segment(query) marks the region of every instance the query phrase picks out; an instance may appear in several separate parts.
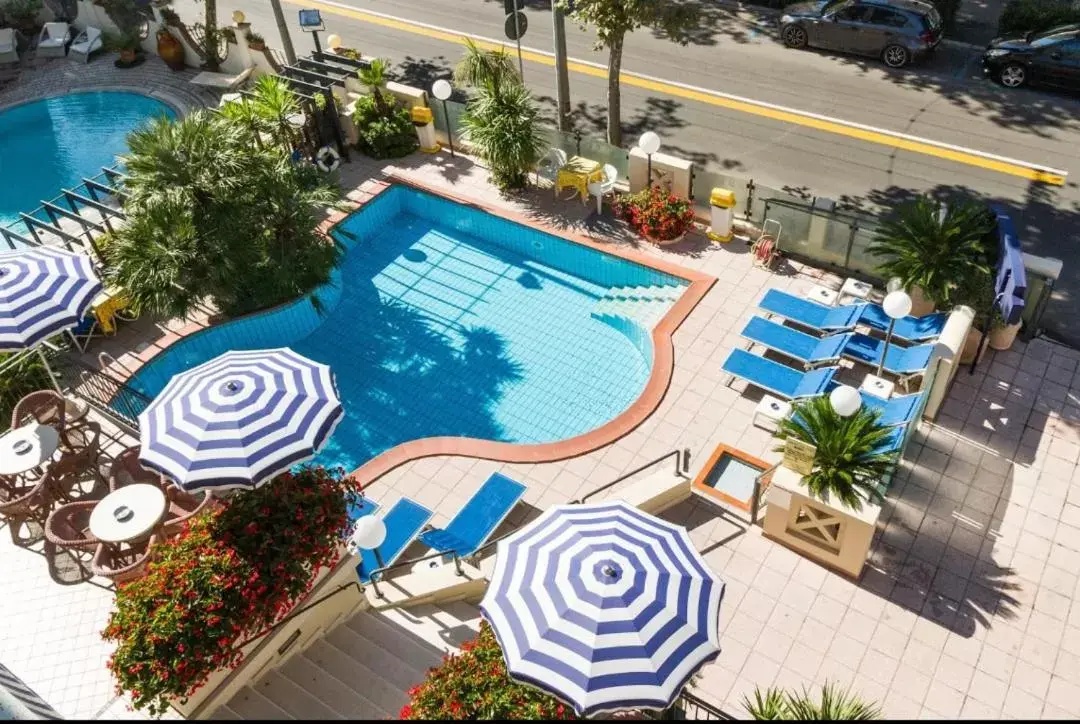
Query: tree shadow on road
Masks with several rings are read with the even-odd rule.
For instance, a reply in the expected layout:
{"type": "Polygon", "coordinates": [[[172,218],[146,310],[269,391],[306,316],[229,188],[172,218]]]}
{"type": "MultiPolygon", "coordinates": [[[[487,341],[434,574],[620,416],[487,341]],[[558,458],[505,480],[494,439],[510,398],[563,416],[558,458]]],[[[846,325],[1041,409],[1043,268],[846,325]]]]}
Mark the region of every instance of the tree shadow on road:
{"type": "Polygon", "coordinates": [[[452,76],[453,66],[445,56],[440,55],[429,58],[418,58],[411,56],[406,56],[405,60],[395,65],[392,70],[392,74],[395,80],[403,84],[423,89],[429,89],[436,79],[448,79],[452,76]]]}

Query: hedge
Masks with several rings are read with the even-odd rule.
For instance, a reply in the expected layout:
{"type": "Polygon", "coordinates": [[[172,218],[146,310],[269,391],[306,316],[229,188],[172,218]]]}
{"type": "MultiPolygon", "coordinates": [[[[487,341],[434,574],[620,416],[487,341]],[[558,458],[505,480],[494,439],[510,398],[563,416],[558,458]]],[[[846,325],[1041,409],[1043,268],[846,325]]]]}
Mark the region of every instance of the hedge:
{"type": "Polygon", "coordinates": [[[1073,23],[1080,23],[1080,4],[1063,0],[1009,0],[1000,18],[998,31],[998,35],[1021,35],[1028,32],[1038,32],[1062,25],[1073,23]]]}

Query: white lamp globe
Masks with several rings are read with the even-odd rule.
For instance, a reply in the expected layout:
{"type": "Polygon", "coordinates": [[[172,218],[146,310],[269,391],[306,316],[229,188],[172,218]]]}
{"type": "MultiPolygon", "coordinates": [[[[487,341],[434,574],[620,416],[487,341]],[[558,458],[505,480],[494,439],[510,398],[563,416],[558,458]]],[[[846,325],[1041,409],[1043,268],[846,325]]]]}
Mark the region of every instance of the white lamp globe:
{"type": "Polygon", "coordinates": [[[361,517],[356,523],[348,542],[349,549],[354,552],[359,549],[372,550],[378,548],[386,539],[386,526],[382,519],[373,515],[361,517]]]}
{"type": "Polygon", "coordinates": [[[235,24],[239,25],[245,22],[246,18],[245,14],[239,10],[235,10],[232,14],[232,18],[235,24]]]}
{"type": "Polygon", "coordinates": [[[892,319],[897,320],[906,316],[911,312],[912,306],[912,299],[907,293],[901,290],[897,290],[887,294],[883,301],[882,307],[887,315],[892,319]]]}
{"type": "Polygon", "coordinates": [[[437,99],[445,101],[451,97],[452,93],[452,88],[450,83],[443,79],[441,79],[434,82],[432,86],[432,93],[437,99]]]}
{"type": "Polygon", "coordinates": [[[661,143],[660,137],[655,132],[647,131],[640,136],[638,143],[639,148],[648,155],[652,155],[659,150],[661,143]]]}
{"type": "Polygon", "coordinates": [[[860,408],[862,404],[861,396],[856,388],[847,385],[843,385],[836,388],[830,393],[829,398],[830,403],[835,412],[842,417],[849,417],[855,414],[860,408]]]}
{"type": "Polygon", "coordinates": [[[336,50],[342,46],[342,41],[339,35],[335,34],[332,34],[327,37],[327,46],[332,50],[336,50]]]}

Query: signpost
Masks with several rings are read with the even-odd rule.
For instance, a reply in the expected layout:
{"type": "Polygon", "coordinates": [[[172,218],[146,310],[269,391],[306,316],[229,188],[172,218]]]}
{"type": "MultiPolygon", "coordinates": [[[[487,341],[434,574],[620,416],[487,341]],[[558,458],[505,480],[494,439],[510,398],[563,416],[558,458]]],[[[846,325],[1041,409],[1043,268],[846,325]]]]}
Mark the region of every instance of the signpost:
{"type": "Polygon", "coordinates": [[[509,39],[516,41],[519,66],[519,72],[523,82],[524,78],[521,39],[527,29],[527,18],[522,11],[524,4],[524,0],[503,0],[505,13],[504,32],[509,39]]]}
{"type": "Polygon", "coordinates": [[[301,9],[299,12],[299,24],[302,31],[311,33],[312,35],[316,53],[321,54],[321,48],[318,36],[318,32],[325,29],[321,16],[320,10],[316,9],[301,9]]]}
{"type": "Polygon", "coordinates": [[[804,476],[812,473],[817,449],[814,445],[795,438],[786,438],[783,453],[783,465],[788,468],[804,476]]]}

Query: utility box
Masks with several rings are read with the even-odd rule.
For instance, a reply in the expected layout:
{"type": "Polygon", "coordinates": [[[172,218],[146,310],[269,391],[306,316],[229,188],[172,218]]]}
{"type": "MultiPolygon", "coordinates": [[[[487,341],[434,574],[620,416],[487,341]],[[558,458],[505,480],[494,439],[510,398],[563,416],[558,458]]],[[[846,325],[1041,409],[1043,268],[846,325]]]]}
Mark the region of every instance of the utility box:
{"type": "Polygon", "coordinates": [[[707,235],[711,240],[721,242],[729,242],[732,238],[732,224],[736,202],[734,192],[728,189],[720,188],[713,188],[710,195],[711,223],[707,235]]]}
{"type": "Polygon", "coordinates": [[[440,150],[440,146],[436,139],[432,110],[424,106],[415,106],[411,108],[411,118],[417,133],[421,150],[428,153],[435,153],[440,150]]]}

